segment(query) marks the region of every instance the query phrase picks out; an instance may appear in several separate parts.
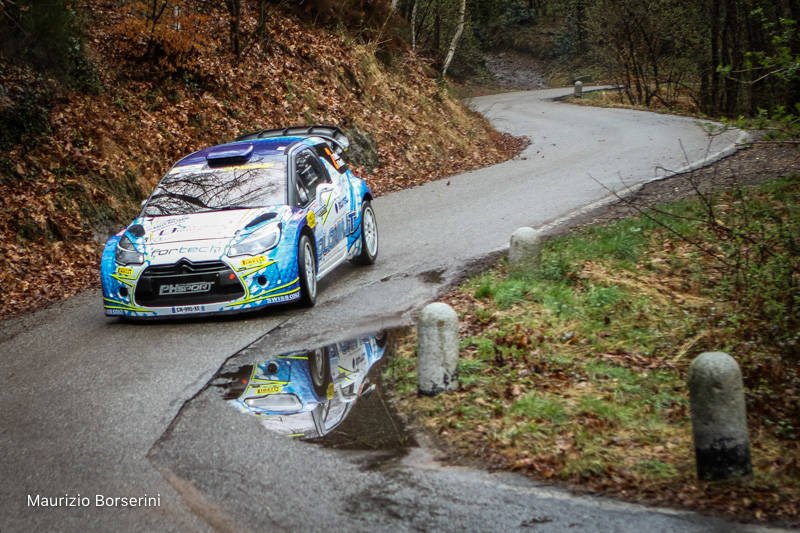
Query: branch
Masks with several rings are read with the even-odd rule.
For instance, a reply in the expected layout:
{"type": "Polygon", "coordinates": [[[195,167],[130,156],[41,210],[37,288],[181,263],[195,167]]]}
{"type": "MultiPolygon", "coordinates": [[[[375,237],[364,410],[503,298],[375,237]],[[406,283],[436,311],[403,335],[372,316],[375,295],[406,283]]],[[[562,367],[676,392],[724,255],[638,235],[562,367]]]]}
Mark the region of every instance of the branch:
{"type": "MultiPolygon", "coordinates": [[[[732,266],[726,259],[721,257],[711,249],[706,247],[700,242],[692,239],[678,231],[659,219],[650,214],[647,209],[643,209],[630,199],[621,196],[614,190],[610,188],[589,174],[589,177],[608,191],[618,200],[634,210],[640,215],[650,220],[659,226],[665,229],[679,238],[695,247],[707,255],[719,261],[728,268],[732,266]]],[[[671,213],[665,213],[671,216],[671,213]]]]}

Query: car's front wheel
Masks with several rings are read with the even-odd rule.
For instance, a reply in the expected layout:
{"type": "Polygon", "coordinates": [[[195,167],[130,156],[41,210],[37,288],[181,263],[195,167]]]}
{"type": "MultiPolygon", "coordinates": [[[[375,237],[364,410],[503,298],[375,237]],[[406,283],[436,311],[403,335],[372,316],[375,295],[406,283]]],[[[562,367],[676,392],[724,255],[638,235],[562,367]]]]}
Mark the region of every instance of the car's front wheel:
{"type": "Polygon", "coordinates": [[[300,304],[306,307],[312,307],[315,303],[317,291],[316,264],[314,250],[311,241],[307,235],[302,235],[298,244],[298,269],[301,295],[300,304]]]}
{"type": "Polygon", "coordinates": [[[363,265],[369,265],[375,262],[378,252],[378,243],[379,245],[377,222],[370,201],[364,201],[362,206],[361,227],[361,253],[355,258],[354,262],[363,265]]]}
{"type": "Polygon", "coordinates": [[[327,348],[320,348],[309,353],[308,359],[309,365],[309,371],[314,391],[319,398],[323,399],[327,397],[327,391],[331,381],[330,363],[327,348]]]}

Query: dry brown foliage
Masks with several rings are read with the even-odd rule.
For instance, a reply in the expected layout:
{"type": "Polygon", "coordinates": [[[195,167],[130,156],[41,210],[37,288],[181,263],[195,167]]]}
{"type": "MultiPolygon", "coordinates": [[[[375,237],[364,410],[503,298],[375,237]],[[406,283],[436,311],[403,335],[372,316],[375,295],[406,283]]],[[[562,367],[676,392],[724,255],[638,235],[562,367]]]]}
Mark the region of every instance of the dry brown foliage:
{"type": "MultiPolygon", "coordinates": [[[[424,64],[409,54],[399,55],[390,68],[375,58],[377,44],[353,39],[345,33],[311,26],[277,7],[272,10],[260,46],[244,46],[240,59],[232,57],[227,16],[221,7],[194,13],[187,7],[176,17],[172,5],[191,6],[190,1],[171,3],[157,21],[148,20],[144,2],[133,2],[123,10],[116,1],[87,1],[90,18],[88,43],[103,89],[98,95],[65,91],[50,111],[50,133],[34,142],[31,138],[9,150],[0,169],[0,270],[0,318],[35,307],[97,284],[101,245],[97,236],[115,231],[137,214],[139,203],[176,159],[209,145],[232,140],[236,135],[253,129],[312,123],[335,124],[370,134],[378,145],[379,165],[371,175],[357,168],[378,195],[410,187],[458,172],[503,161],[519,151],[521,141],[495,132],[486,121],[450,97],[429,75],[424,64]],[[148,52],[150,35],[156,45],[148,52]]],[[[242,35],[254,32],[258,14],[253,10],[242,12],[242,35]]],[[[4,70],[3,86],[14,85],[8,70],[4,70]]]]}

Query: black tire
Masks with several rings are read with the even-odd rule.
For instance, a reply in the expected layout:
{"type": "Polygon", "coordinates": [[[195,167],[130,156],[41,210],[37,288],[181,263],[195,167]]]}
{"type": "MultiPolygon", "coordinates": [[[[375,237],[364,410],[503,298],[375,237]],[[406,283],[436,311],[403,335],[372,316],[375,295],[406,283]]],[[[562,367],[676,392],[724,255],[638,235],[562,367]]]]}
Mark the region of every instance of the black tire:
{"type": "Polygon", "coordinates": [[[361,253],[355,257],[353,263],[361,265],[370,265],[374,263],[378,254],[379,244],[377,221],[370,201],[366,200],[362,204],[361,221],[361,253]]]}
{"type": "Polygon", "coordinates": [[[329,384],[332,382],[330,366],[330,359],[326,348],[320,348],[309,353],[308,358],[309,372],[313,388],[315,392],[320,399],[327,399],[327,392],[329,384]]]}
{"type": "Polygon", "coordinates": [[[313,245],[307,235],[303,234],[299,240],[297,253],[298,261],[298,271],[300,286],[301,297],[299,303],[304,307],[313,307],[315,303],[317,294],[316,266],[316,262],[313,245]]]}
{"type": "Polygon", "coordinates": [[[376,334],[375,339],[376,345],[381,348],[384,348],[388,343],[389,338],[389,334],[387,330],[382,330],[376,334]]]}

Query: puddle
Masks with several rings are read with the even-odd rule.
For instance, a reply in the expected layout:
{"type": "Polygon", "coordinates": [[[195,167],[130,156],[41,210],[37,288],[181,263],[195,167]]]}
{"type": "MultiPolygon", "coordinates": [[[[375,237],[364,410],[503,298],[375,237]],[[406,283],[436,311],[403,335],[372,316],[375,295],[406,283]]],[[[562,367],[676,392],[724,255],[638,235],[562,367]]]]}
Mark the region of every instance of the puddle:
{"type": "Polygon", "coordinates": [[[286,436],[319,443],[337,449],[399,451],[416,444],[386,400],[380,377],[382,367],[390,350],[392,331],[384,331],[318,347],[270,355],[248,354],[252,362],[224,367],[210,383],[231,407],[257,417],[266,429],[286,436]]]}
{"type": "Polygon", "coordinates": [[[434,269],[423,272],[417,275],[420,279],[427,283],[440,284],[444,282],[444,274],[447,270],[444,268],[440,268],[438,269],[434,269]]]}

